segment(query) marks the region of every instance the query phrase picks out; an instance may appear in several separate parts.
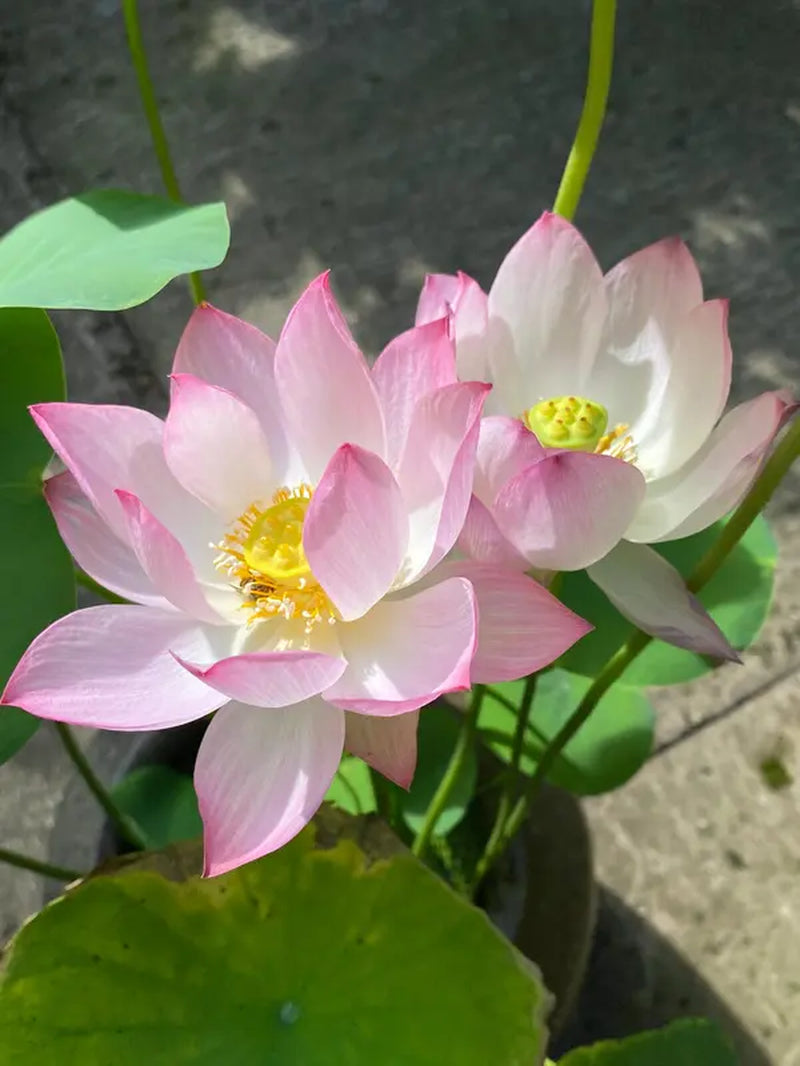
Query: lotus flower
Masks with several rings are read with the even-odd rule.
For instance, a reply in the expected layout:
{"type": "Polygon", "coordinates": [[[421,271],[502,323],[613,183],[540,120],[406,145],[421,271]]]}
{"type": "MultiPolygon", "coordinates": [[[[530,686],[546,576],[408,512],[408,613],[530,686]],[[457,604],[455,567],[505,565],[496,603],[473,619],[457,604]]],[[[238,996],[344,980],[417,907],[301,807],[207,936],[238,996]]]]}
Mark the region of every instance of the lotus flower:
{"type": "Polygon", "coordinates": [[[216,711],[199,750],[194,778],[205,828],[206,874],[218,874],[278,847],[299,831],[317,809],[347,747],[398,784],[408,787],[415,768],[417,710],[442,693],[466,689],[471,683],[513,679],[551,662],[590,628],[527,576],[481,562],[444,561],[462,528],[470,497],[480,416],[487,385],[456,381],[454,348],[444,319],[411,330],[390,343],[371,371],[347,329],[323,276],[310,285],[291,312],[277,345],[250,325],[205,305],[193,314],[176,353],[167,420],[124,406],[45,404],[32,409],[33,417],[67,469],[46,482],[45,492],[66,545],[85,572],[132,603],[90,607],[60,619],[34,641],[10,678],[2,699],[40,717],[117,730],[155,729],[185,723],[216,711]]]}
{"type": "Polygon", "coordinates": [[[452,311],[459,378],[494,383],[481,428],[474,496],[459,546],[476,559],[554,571],[586,569],[619,610],[646,632],[684,647],[720,657],[737,657],[714,623],[688,592],[680,576],[649,544],[690,536],[724,516],[745,494],[784,419],[795,409],[786,392],[767,392],[723,415],[730,387],[731,357],[725,300],[704,301],[698,267],[684,244],[677,239],[661,241],[629,257],[604,277],[589,247],[571,223],[547,213],[507,253],[487,296],[469,276],[431,275],[426,281],[418,307],[418,325],[452,311]]]}

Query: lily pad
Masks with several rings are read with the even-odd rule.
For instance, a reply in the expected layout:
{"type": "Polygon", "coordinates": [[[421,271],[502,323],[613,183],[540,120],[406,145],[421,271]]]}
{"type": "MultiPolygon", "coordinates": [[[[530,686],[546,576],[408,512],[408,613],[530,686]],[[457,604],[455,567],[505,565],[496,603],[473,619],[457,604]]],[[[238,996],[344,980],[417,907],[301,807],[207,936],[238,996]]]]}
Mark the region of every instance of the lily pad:
{"type": "Polygon", "coordinates": [[[543,1058],[546,1029],[542,1018],[549,999],[532,968],[476,908],[464,901],[407,852],[371,863],[355,842],[346,838],[327,850],[315,846],[312,826],[281,851],[217,879],[173,882],[129,864],[127,872],[90,879],[45,909],[18,933],[6,954],[0,989],[0,1020],[4,1066],[58,1066],[72,1062],[137,1066],[148,1061],[180,1066],[332,1066],[365,1066],[393,1062],[409,1066],[435,1066],[454,1061],[463,1066],[529,1066],[543,1058]]]}
{"type": "Polygon", "coordinates": [[[138,767],[125,776],[111,791],[117,806],[137,824],[151,847],[156,848],[200,836],[203,828],[192,778],[187,774],[183,774],[166,765],[155,764],[138,767]]]}
{"type": "Polygon", "coordinates": [[[230,236],[225,207],[222,203],[188,206],[164,198],[111,189],[91,191],[62,201],[30,215],[0,239],[0,307],[75,308],[116,311],[143,303],[179,275],[217,266],[225,258],[230,236]]]}
{"type": "MultiPolygon", "coordinates": [[[[418,730],[418,762],[409,792],[400,792],[399,806],[403,819],[414,834],[420,831],[431,802],[447,769],[460,733],[459,713],[443,702],[437,702],[423,709],[420,714],[418,730]]],[[[474,794],[477,781],[477,756],[474,749],[467,754],[446,805],[433,828],[437,836],[445,836],[460,823],[474,794]]]]}
{"type": "MultiPolygon", "coordinates": [[[[653,709],[642,690],[617,683],[600,701],[586,722],[568,744],[548,775],[548,780],[579,795],[598,794],[618,788],[633,776],[649,757],[653,746],[655,718],[653,709]]],[[[591,683],[588,679],[556,667],[541,674],[538,679],[527,730],[521,769],[526,774],[532,773],[547,742],[553,738],[575,709],[591,683]]],[[[504,762],[510,759],[516,715],[525,682],[518,681],[489,686],[484,698],[479,719],[479,730],[485,742],[504,762]]]]}
{"type": "Polygon", "coordinates": [[[655,1031],[639,1034],[622,1040],[604,1041],[590,1047],[575,1049],[558,1060],[557,1066],[736,1066],[736,1058],[729,1044],[719,1029],[712,1023],[702,1019],[682,1019],[655,1031]]]}
{"type": "MultiPolygon", "coordinates": [[[[759,516],[719,570],[698,596],[735,649],[744,650],[755,640],[768,614],[772,599],[778,547],[765,518],[759,516]]],[[[593,624],[595,629],[576,644],[560,659],[559,665],[575,673],[593,677],[622,643],[634,632],[634,627],[613,607],[604,594],[583,571],[563,575],[559,598],[593,624]]],[[[666,685],[691,680],[712,670],[715,664],[712,660],[656,640],[652,642],[624,673],[624,683],[631,685],[666,685]]],[[[653,546],[686,577],[716,540],[724,523],[718,523],[694,536],[653,546]]]]}
{"type": "MultiPolygon", "coordinates": [[[[27,411],[29,403],[64,400],[64,377],[59,342],[45,312],[37,309],[0,309],[0,515],[0,689],[28,645],[46,626],[75,607],[75,586],[72,562],[60,538],[42,491],[41,473],[52,452],[27,411]]],[[[11,757],[33,734],[41,722],[20,709],[0,707],[0,763],[11,757]]]]}

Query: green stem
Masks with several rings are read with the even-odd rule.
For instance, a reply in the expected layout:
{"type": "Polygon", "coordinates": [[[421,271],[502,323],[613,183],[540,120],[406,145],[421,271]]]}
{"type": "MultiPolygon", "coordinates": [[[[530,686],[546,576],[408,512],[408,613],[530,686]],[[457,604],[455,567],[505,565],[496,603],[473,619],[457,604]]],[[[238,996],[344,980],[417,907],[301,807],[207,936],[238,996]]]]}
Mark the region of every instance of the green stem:
{"type": "Polygon", "coordinates": [[[82,879],[86,875],[74,870],[49,863],[0,847],[0,862],[37,873],[60,881],[69,882],[82,879]]]}
{"type": "Polygon", "coordinates": [[[430,804],[426,812],[424,821],[413,843],[411,850],[416,857],[423,858],[440,817],[445,808],[474,744],[479,714],[485,691],[485,685],[476,685],[473,689],[470,706],[463,716],[459,735],[448,765],[430,804]]]}
{"type": "MultiPolygon", "coordinates": [[[[649,644],[653,638],[638,629],[608,661],[591,685],[575,710],[543,752],[524,794],[517,802],[482,871],[482,877],[520,828],[529,808],[556,760],[569,742],[582,726],[610,687],[649,644]]],[[[793,463],[800,455],[800,418],[796,418],[763,466],[762,471],[728,521],[714,544],[694,568],[686,583],[690,591],[697,592],[711,579],[769,501],[793,463]]]]}
{"type": "Polygon", "coordinates": [[[564,171],[553,208],[554,212],[569,220],[574,217],[592,161],[605,115],[613,64],[616,0],[593,0],[589,61],[585,99],[576,135],[564,171]]]}
{"type": "MultiPolygon", "coordinates": [[[[137,0],[122,0],[123,12],[129,49],[138,82],[139,92],[164,185],[169,197],[176,202],[183,202],[160,113],[147,61],[138,14],[137,0]]],[[[195,304],[204,303],[206,296],[199,272],[191,272],[188,277],[190,290],[195,304]]]]}
{"type": "Polygon", "coordinates": [[[119,809],[108,791],[95,773],[67,724],[60,722],[54,722],[55,727],[67,753],[86,784],[121,836],[137,849],[147,850],[149,842],[136,824],[119,809]]]}
{"type": "Polygon", "coordinates": [[[126,604],[131,602],[111,591],[100,584],[83,571],[76,568],[75,573],[75,579],[77,583],[110,603],[121,604],[126,604]]]}
{"type": "Polygon", "coordinates": [[[525,748],[525,737],[535,694],[537,674],[532,674],[526,680],[519,707],[515,709],[516,717],[515,728],[511,744],[511,752],[509,766],[505,775],[503,788],[499,799],[494,821],[485,848],[475,867],[474,880],[476,884],[480,883],[491,862],[495,850],[503,836],[504,829],[515,797],[519,789],[521,778],[520,762],[525,748]]]}

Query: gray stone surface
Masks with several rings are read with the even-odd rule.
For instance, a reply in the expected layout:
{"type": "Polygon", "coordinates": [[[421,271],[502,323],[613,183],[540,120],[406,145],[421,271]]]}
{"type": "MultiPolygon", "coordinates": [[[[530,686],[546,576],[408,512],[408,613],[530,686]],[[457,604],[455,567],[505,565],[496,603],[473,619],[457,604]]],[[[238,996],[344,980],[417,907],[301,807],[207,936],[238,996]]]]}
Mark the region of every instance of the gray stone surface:
{"type": "MultiPolygon", "coordinates": [[[[222,269],[206,277],[212,300],[274,332],[305,281],[328,265],[358,336],[371,352],[408,323],[424,271],[462,267],[487,283],[508,244],[551,202],[581,103],[588,5],[552,0],[450,0],[391,4],[384,0],[151,1],[140,4],[165,120],[188,199],[226,198],[233,222],[233,248],[222,269]]],[[[597,948],[575,1037],[621,1032],[686,1013],[712,1011],[736,1038],[746,1066],[800,1066],[800,785],[798,686],[800,611],[800,481],[793,475],[771,509],[783,552],[774,616],[744,665],[657,695],[661,752],[627,789],[586,804],[595,830],[599,878],[605,887],[597,948]],[[757,766],[770,753],[780,753],[795,782],[779,792],[767,788],[757,766]]],[[[761,388],[796,384],[800,328],[800,78],[800,9],[787,1],[655,0],[648,4],[621,4],[617,69],[607,127],[578,218],[605,265],[649,241],[676,231],[689,240],[702,266],[709,296],[730,295],[738,399],[761,388]]],[[[34,207],[97,183],[159,191],[114,0],[42,0],[26,5],[0,0],[0,223],[10,225],[34,207]]],[[[176,283],[151,304],[123,315],[58,315],[73,393],[78,398],[164,407],[170,356],[190,307],[185,288],[176,283]]],[[[18,758],[0,770],[0,840],[45,855],[63,791],[76,785],[50,731],[44,729],[18,758]]],[[[0,923],[6,932],[39,905],[42,888],[33,876],[0,868],[0,923]]],[[[74,843],[60,861],[87,862],[87,846],[74,843]]],[[[86,839],[97,826],[96,815],[86,806],[86,839]]]]}

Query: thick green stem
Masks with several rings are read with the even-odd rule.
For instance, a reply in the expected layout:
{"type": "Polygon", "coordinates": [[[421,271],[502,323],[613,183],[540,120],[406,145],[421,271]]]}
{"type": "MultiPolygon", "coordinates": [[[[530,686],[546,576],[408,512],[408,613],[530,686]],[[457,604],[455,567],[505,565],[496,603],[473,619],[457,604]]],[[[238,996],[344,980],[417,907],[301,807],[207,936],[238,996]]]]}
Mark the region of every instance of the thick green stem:
{"type": "Polygon", "coordinates": [[[95,773],[67,724],[59,722],[54,722],[55,727],[67,753],[89,789],[105,811],[119,833],[129,844],[140,850],[146,850],[150,844],[137,825],[119,809],[108,791],[95,773]]]}
{"type": "MultiPolygon", "coordinates": [[[[480,876],[484,875],[520,828],[529,808],[556,760],[569,742],[582,726],[610,687],[649,644],[653,638],[638,629],[608,661],[596,678],[575,710],[545,749],[523,795],[513,809],[480,876]]],[[[760,474],[725,526],[714,544],[687,578],[687,588],[696,593],[711,579],[769,501],[793,463],[800,455],[800,418],[796,418],[764,465],[760,474]]]]}
{"type": "Polygon", "coordinates": [[[463,716],[459,735],[448,765],[425,815],[425,819],[412,845],[412,853],[419,858],[423,858],[440,817],[444,810],[475,742],[478,718],[486,687],[478,684],[473,689],[470,706],[463,716]]]}
{"type": "Polygon", "coordinates": [[[592,161],[605,115],[613,64],[616,0],[593,0],[589,63],[585,99],[576,135],[564,171],[553,208],[554,212],[569,220],[574,218],[592,161]]]}
{"type": "Polygon", "coordinates": [[[494,853],[503,837],[505,826],[510,814],[514,800],[519,790],[521,779],[520,762],[525,749],[525,738],[532,708],[538,674],[533,674],[527,678],[519,706],[516,710],[515,728],[511,744],[510,762],[506,773],[493,824],[484,850],[476,865],[473,879],[476,884],[480,882],[493,860],[494,853]]]}
{"type": "MultiPolygon", "coordinates": [[[[123,12],[129,49],[136,75],[141,99],[164,186],[169,197],[176,202],[183,202],[169,148],[148,66],[138,15],[137,0],[122,0],[123,12]]],[[[207,299],[199,272],[192,272],[188,278],[190,290],[195,304],[201,304],[207,299]]]]}
{"type": "Polygon", "coordinates": [[[0,848],[0,862],[33,872],[57,880],[67,882],[78,880],[84,877],[83,873],[33,858],[4,848],[0,848]]]}
{"type": "Polygon", "coordinates": [[[75,573],[75,581],[80,585],[111,603],[120,604],[125,604],[130,602],[101,585],[82,570],[76,568],[75,573]]]}

